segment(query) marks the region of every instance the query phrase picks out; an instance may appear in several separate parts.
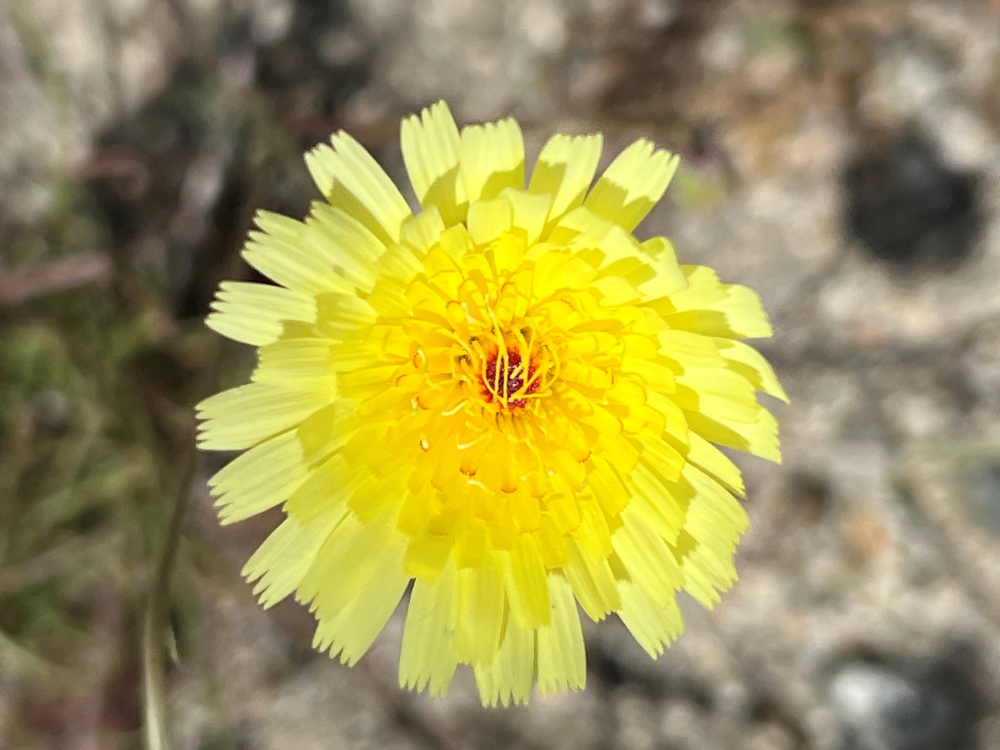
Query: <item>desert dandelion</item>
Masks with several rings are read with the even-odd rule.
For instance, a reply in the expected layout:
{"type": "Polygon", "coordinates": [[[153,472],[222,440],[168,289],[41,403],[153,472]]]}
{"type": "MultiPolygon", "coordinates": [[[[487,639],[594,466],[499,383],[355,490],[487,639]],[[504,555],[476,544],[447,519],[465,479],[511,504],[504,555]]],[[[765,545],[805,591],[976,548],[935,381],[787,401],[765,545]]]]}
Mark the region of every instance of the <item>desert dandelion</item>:
{"type": "Polygon", "coordinates": [[[733,553],[746,524],[741,473],[717,445],[780,461],[776,421],[757,399],[757,391],[785,398],[765,358],[739,339],[772,334],[758,297],[746,287],[723,283],[710,268],[680,265],[664,236],[639,242],[632,232],[664,194],[678,158],[642,139],[625,148],[595,182],[602,137],[555,135],[545,144],[527,181],[521,129],[513,119],[459,129],[444,102],[402,122],[402,154],[420,209],[416,214],[372,156],[344,132],[307,154],[306,163],[322,195],[303,222],[261,211],[242,255],[274,284],[223,281],[207,322],[217,333],[259,348],[259,362],[248,384],[213,396],[199,405],[202,449],[244,451],[210,480],[223,523],[235,522],[280,505],[285,518],[244,567],[265,607],[294,594],[317,618],[314,645],[352,665],[367,651],[411,585],[399,664],[401,685],[442,694],[459,664],[471,665],[484,704],[525,702],[535,685],[543,693],[583,687],[586,673],[579,608],[595,621],[615,612],[646,651],[657,656],[682,630],[676,597],[682,589],[708,607],[735,581],[733,553]]]}

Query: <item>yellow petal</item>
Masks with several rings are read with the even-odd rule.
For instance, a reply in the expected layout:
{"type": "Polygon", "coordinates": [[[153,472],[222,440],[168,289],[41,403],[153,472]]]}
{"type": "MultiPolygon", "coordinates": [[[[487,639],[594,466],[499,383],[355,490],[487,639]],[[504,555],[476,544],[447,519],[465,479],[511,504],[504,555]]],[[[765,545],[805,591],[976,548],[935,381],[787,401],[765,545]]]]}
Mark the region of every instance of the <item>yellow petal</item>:
{"type": "MultiPolygon", "coordinates": [[[[420,255],[426,254],[428,250],[439,242],[442,234],[446,231],[446,226],[439,211],[436,207],[431,206],[418,215],[405,221],[401,231],[400,241],[420,255]]],[[[410,268],[415,275],[424,269],[415,261],[410,268]]]]}
{"type": "Polygon", "coordinates": [[[682,587],[684,580],[680,567],[664,540],[650,531],[640,515],[630,508],[621,514],[622,525],[611,536],[616,553],[632,579],[653,602],[666,603],[673,600],[675,591],[682,587]]]}
{"type": "Polygon", "coordinates": [[[454,635],[455,589],[456,570],[450,565],[444,568],[439,576],[432,582],[419,578],[414,581],[405,623],[399,665],[399,682],[401,686],[420,692],[428,688],[431,695],[438,696],[445,693],[450,683],[458,662],[454,635]]]}
{"type": "Polygon", "coordinates": [[[672,492],[675,483],[666,481],[647,466],[641,463],[629,476],[629,485],[633,495],[629,506],[652,531],[668,542],[674,543],[683,528],[686,510],[675,498],[672,492]]]}
{"type": "Polygon", "coordinates": [[[741,497],[745,494],[744,484],[740,470],[724,453],[695,432],[690,432],[688,436],[689,446],[686,455],[686,459],[717,480],[731,492],[741,497]]]}
{"type": "Polygon", "coordinates": [[[461,174],[469,201],[487,200],[497,197],[507,187],[524,190],[524,145],[520,127],[515,120],[509,118],[493,123],[467,126],[462,130],[460,148],[461,174]]]}
{"type": "Polygon", "coordinates": [[[685,589],[704,606],[711,607],[720,599],[719,592],[727,590],[737,578],[732,555],[740,536],[747,527],[748,521],[745,511],[735,498],[714,480],[693,466],[688,466],[683,479],[675,485],[674,491],[684,498],[689,508],[684,529],[674,547],[674,552],[684,573],[685,589]]]}
{"type": "Polygon", "coordinates": [[[410,576],[418,579],[433,580],[439,577],[448,564],[452,552],[453,542],[451,536],[424,533],[412,538],[408,546],[404,563],[406,571],[410,576]]]}
{"type": "Polygon", "coordinates": [[[332,618],[318,621],[312,644],[319,651],[329,651],[331,657],[338,656],[343,663],[352,666],[368,651],[377,636],[383,629],[405,593],[409,578],[395,570],[380,570],[379,585],[366,587],[348,606],[332,618]]]}
{"type": "Polygon", "coordinates": [[[597,621],[602,619],[608,614],[619,609],[621,605],[621,601],[617,582],[607,561],[592,562],[579,548],[577,544],[571,544],[571,561],[564,567],[563,572],[571,586],[575,595],[583,609],[591,619],[597,621]]]}
{"type": "Polygon", "coordinates": [[[330,395],[313,389],[289,389],[263,383],[253,383],[219,393],[201,402],[196,409],[200,420],[198,446],[204,450],[240,450],[248,448],[266,439],[291,428],[328,403],[330,395]]]}
{"type": "Polygon", "coordinates": [[[304,248],[345,280],[360,289],[370,290],[378,276],[378,269],[386,265],[386,244],[358,219],[339,208],[320,202],[314,202],[311,214],[306,220],[307,232],[300,238],[304,248]]]}
{"type": "Polygon", "coordinates": [[[628,147],[616,158],[600,178],[584,201],[584,205],[596,214],[615,222],[627,230],[633,230],[660,199],[665,191],[677,168],[680,159],[664,150],[657,150],[651,142],[640,139],[628,147]]]}
{"type": "Polygon", "coordinates": [[[622,581],[620,585],[621,597],[621,608],[618,615],[643,649],[654,658],[662,654],[665,647],[674,641],[683,630],[683,621],[676,600],[672,598],[665,603],[657,602],[648,597],[634,581],[622,581]]]}
{"type": "Polygon", "coordinates": [[[515,232],[520,232],[520,238],[525,246],[530,246],[538,240],[544,229],[546,218],[549,214],[551,202],[550,196],[542,194],[537,195],[518,190],[507,189],[502,192],[502,198],[510,203],[512,211],[512,222],[515,232]]]}
{"type": "Polygon", "coordinates": [[[351,552],[337,550],[336,555],[327,556],[339,531],[350,523],[349,515],[334,531],[317,554],[315,564],[306,574],[300,587],[311,591],[314,576],[329,575],[316,592],[312,607],[317,614],[318,622],[312,646],[320,651],[329,650],[331,656],[338,656],[348,665],[355,663],[369,648],[398,604],[409,582],[402,568],[404,545],[403,536],[393,529],[370,523],[363,529],[355,529],[356,536],[345,540],[351,552]],[[352,558],[350,553],[359,554],[358,547],[369,542],[367,548],[359,552],[365,559],[352,558]],[[359,578],[354,575],[355,569],[364,572],[359,578]],[[366,533],[373,526],[376,530],[366,533]]]}
{"type": "Polygon", "coordinates": [[[405,549],[405,538],[393,529],[385,519],[363,524],[353,513],[347,513],[328,536],[317,553],[315,560],[298,588],[296,599],[308,604],[321,620],[333,617],[358,596],[372,582],[375,569],[381,566],[389,569],[393,560],[402,575],[402,560],[405,549]]]}
{"type": "Polygon", "coordinates": [[[315,322],[315,303],[310,295],[271,285],[247,282],[223,281],[211,306],[213,311],[206,319],[206,324],[215,331],[231,339],[256,346],[267,344],[277,339],[282,331],[282,322],[288,320],[307,322],[315,322]]]}
{"type": "Polygon", "coordinates": [[[491,554],[480,567],[457,570],[455,634],[456,646],[459,661],[463,663],[484,664],[492,662],[500,645],[506,609],[503,577],[498,561],[491,554]]]}
{"type": "Polygon", "coordinates": [[[715,338],[715,344],[722,357],[729,363],[729,367],[744,377],[757,389],[787,403],[789,399],[779,382],[772,367],[759,352],[746,344],[729,339],[715,338]]]}
{"type": "Polygon", "coordinates": [[[651,238],[641,244],[641,249],[653,258],[653,265],[656,271],[656,275],[643,285],[643,291],[651,297],[656,298],[676,292],[687,287],[688,282],[678,262],[672,243],[666,238],[661,236],[651,238]]]}
{"type": "Polygon", "coordinates": [[[259,363],[251,378],[256,382],[286,389],[296,389],[316,392],[316,400],[330,400],[334,394],[336,363],[333,359],[333,340],[322,338],[286,338],[259,348],[259,363]]]}
{"type": "Polygon", "coordinates": [[[580,690],[586,685],[586,664],[584,642],[579,614],[572,588],[564,576],[558,573],[553,573],[548,576],[549,597],[552,605],[551,623],[537,629],[537,679],[540,692],[546,694],[566,690],[580,690]]]}
{"type": "Polygon", "coordinates": [[[600,134],[581,136],[571,136],[558,134],[551,137],[543,147],[531,177],[529,188],[531,193],[552,195],[552,204],[546,221],[551,227],[565,214],[582,203],[585,195],[592,182],[601,154],[603,138],[600,134]]]}
{"type": "Polygon", "coordinates": [[[776,462],[781,460],[776,421],[770,413],[757,403],[753,388],[744,378],[728,370],[691,370],[678,377],[676,401],[684,410],[689,427],[706,439],[718,444],[743,450],[776,462]]]}
{"type": "Polygon", "coordinates": [[[512,212],[510,202],[501,198],[490,200],[476,201],[470,205],[468,215],[468,227],[469,233],[476,245],[481,247],[489,244],[511,228],[512,212]]]}
{"type": "Polygon", "coordinates": [[[719,547],[733,549],[739,537],[747,527],[749,521],[743,506],[721,485],[714,479],[696,467],[689,465],[685,468],[683,482],[678,483],[677,487],[691,495],[684,530],[698,540],[718,543],[719,547]]]}
{"type": "Polygon", "coordinates": [[[279,602],[295,590],[314,561],[317,553],[332,529],[340,522],[343,514],[329,513],[316,523],[304,524],[293,518],[287,518],[265,540],[244,566],[241,572],[249,581],[257,581],[253,592],[259,596],[262,607],[268,608],[279,602]]]}
{"type": "MultiPolygon", "coordinates": [[[[401,480],[398,475],[390,474],[374,478],[365,466],[360,466],[345,457],[345,451],[341,449],[324,458],[323,453],[316,453],[317,461],[324,460],[312,472],[307,480],[303,483],[289,496],[285,505],[286,512],[303,523],[310,523],[330,513],[341,513],[341,506],[350,507],[363,523],[392,511],[386,508],[385,498],[378,497],[382,482],[392,480],[397,483],[401,480]],[[361,519],[358,509],[365,511],[365,517],[361,519]]],[[[346,442],[351,435],[340,437],[338,442],[346,442]]],[[[393,489],[398,493],[398,486],[393,489]]],[[[398,502],[398,494],[394,497],[398,502]]]]}
{"type": "Polygon", "coordinates": [[[262,512],[283,502],[308,476],[309,472],[302,459],[302,450],[295,433],[291,431],[281,434],[255,446],[236,458],[208,480],[213,493],[219,497],[216,503],[222,524],[232,523],[262,512]]]}
{"type": "Polygon", "coordinates": [[[643,445],[642,456],[644,463],[656,471],[659,476],[668,481],[675,480],[680,474],[685,464],[685,459],[675,447],[662,438],[648,439],[643,445]]]}
{"type": "Polygon", "coordinates": [[[715,273],[710,268],[685,266],[684,271],[689,283],[688,287],[669,296],[669,309],[663,310],[664,318],[670,326],[710,336],[729,338],[765,338],[771,336],[773,332],[758,295],[747,287],[720,283],[715,273]]]}
{"type": "Polygon", "coordinates": [[[317,327],[325,335],[337,340],[345,340],[362,336],[367,328],[377,320],[378,314],[367,301],[352,294],[327,293],[318,295],[316,299],[317,309],[317,327]]]}
{"type": "Polygon", "coordinates": [[[449,225],[464,221],[467,202],[464,183],[459,179],[459,160],[460,134],[447,104],[441,101],[424,110],[419,115],[413,115],[403,120],[401,128],[401,146],[404,162],[417,198],[424,208],[435,207],[449,225]]]}
{"type": "Polygon", "coordinates": [[[353,137],[341,131],[331,138],[331,146],[322,143],[305,155],[306,164],[321,194],[335,207],[356,218],[386,244],[397,241],[402,223],[412,213],[399,191],[375,160],[353,137]]]}
{"type": "Polygon", "coordinates": [[[503,565],[504,578],[507,596],[515,622],[522,628],[531,628],[549,623],[549,604],[544,565],[541,555],[533,539],[527,535],[519,535],[511,552],[499,555],[503,565]]]}
{"type": "Polygon", "coordinates": [[[526,703],[530,695],[534,676],[535,654],[535,630],[525,629],[509,622],[500,648],[493,663],[488,666],[479,664],[474,665],[475,677],[481,700],[486,706],[518,704],[526,703]]]}
{"type": "Polygon", "coordinates": [[[260,211],[254,219],[262,231],[251,231],[246,245],[241,254],[248,264],[277,283],[294,291],[314,294],[329,291],[353,291],[349,281],[336,273],[335,269],[307,247],[312,231],[302,223],[270,212],[260,211]]]}

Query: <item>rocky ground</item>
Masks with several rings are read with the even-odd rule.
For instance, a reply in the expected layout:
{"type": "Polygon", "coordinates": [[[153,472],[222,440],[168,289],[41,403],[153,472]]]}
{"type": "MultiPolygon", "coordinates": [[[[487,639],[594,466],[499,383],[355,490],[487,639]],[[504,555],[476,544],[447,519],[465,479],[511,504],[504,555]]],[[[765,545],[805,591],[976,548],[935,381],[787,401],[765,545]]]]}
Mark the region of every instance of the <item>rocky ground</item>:
{"type": "Polygon", "coordinates": [[[174,502],[191,499],[171,610],[170,718],[177,748],[485,748],[922,750],[1000,748],[1000,4],[995,0],[414,0],[228,0],[2,0],[0,12],[0,498],[0,746],[14,748],[128,748],[140,746],[140,617],[174,502]],[[253,210],[261,206],[300,215],[313,194],[299,154],[339,126],[358,134],[394,176],[403,174],[396,138],[399,117],[442,96],[464,122],[512,113],[522,121],[531,151],[553,130],[606,132],[610,152],[645,134],[685,157],[669,198],[639,230],[672,237],[686,262],[706,263],[761,292],[777,333],[760,347],[776,365],[792,405],[777,404],[786,459],[780,467],[744,458],[752,525],[739,554],[740,583],[712,613],[684,600],[687,633],[662,659],[651,662],[615,620],[588,627],[589,689],[510,710],[483,710],[466,674],[443,701],[398,692],[394,682],[401,621],[395,620],[362,665],[350,670],[310,651],[310,617],[291,603],[262,613],[235,572],[275,519],[219,528],[204,483],[223,457],[193,461],[190,406],[203,394],[245,378],[250,355],[220,342],[199,324],[219,278],[246,275],[235,254],[253,210]]]}

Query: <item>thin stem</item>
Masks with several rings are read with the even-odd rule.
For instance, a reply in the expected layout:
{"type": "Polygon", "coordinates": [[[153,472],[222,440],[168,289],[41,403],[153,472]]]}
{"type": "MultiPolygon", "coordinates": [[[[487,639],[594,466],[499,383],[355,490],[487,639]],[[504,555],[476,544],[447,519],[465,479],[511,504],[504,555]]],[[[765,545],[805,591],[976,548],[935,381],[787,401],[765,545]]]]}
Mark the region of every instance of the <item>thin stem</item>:
{"type": "Polygon", "coordinates": [[[171,746],[167,716],[164,662],[166,622],[169,605],[172,579],[191,495],[191,490],[196,464],[194,441],[188,441],[169,526],[167,537],[157,569],[153,587],[148,600],[144,619],[142,645],[143,684],[144,744],[146,750],[170,750],[171,746]]]}

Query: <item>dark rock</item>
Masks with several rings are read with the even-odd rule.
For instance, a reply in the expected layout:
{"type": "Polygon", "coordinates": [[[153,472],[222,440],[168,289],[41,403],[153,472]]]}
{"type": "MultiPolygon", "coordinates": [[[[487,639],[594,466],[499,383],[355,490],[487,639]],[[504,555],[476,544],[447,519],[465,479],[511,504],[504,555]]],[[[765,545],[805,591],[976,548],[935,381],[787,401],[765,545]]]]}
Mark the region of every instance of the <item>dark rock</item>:
{"type": "Polygon", "coordinates": [[[950,658],[939,660],[909,659],[891,659],[869,657],[852,659],[833,670],[827,689],[829,701],[842,726],[844,750],[973,750],[976,746],[974,726],[978,718],[980,702],[974,682],[962,661],[950,658]]]}
{"type": "Polygon", "coordinates": [[[883,261],[900,265],[927,264],[942,267],[955,267],[969,257],[981,235],[984,221],[978,194],[978,179],[973,175],[952,170],[943,160],[936,147],[917,133],[905,132],[887,137],[878,137],[855,156],[844,173],[847,230],[874,256],[883,261]]]}

